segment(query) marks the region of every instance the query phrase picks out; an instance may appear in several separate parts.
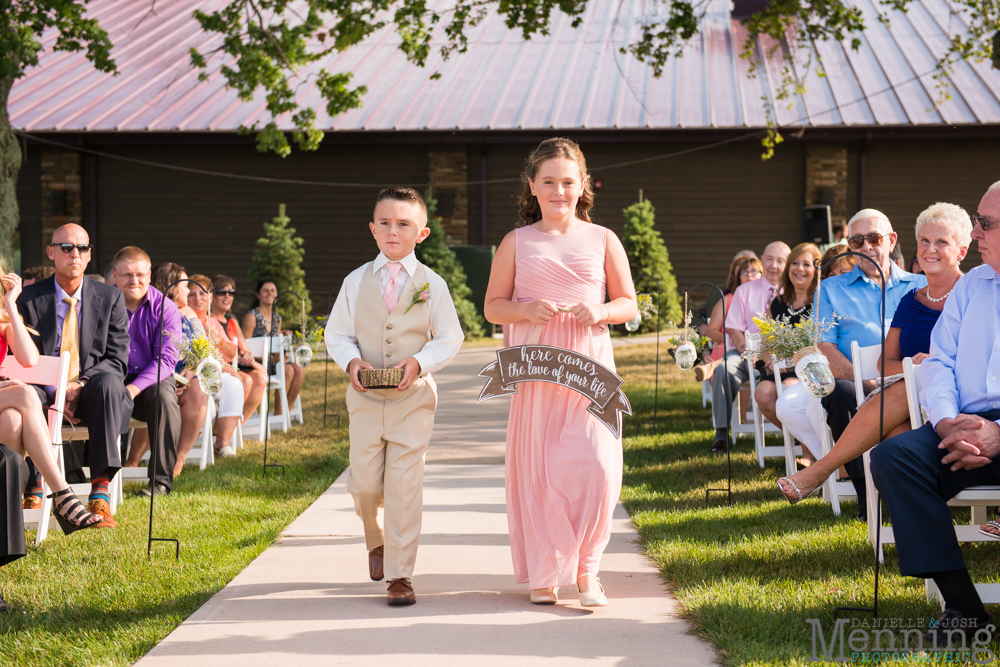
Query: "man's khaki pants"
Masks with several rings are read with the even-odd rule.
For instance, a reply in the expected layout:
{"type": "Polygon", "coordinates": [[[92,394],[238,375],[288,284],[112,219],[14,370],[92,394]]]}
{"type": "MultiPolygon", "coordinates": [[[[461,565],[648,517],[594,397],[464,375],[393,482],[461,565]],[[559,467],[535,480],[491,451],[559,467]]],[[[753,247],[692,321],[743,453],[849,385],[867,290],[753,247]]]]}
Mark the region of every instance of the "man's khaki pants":
{"type": "Polygon", "coordinates": [[[354,499],[357,513],[363,520],[368,551],[384,544],[384,570],[386,579],[412,578],[422,521],[422,491],[425,453],[432,433],[437,398],[435,381],[429,376],[417,380],[411,388],[403,392],[393,389],[371,389],[364,394],[348,387],[346,396],[350,419],[350,470],[347,487],[354,499]],[[377,519],[378,508],[384,506],[384,531],[377,519]]]}

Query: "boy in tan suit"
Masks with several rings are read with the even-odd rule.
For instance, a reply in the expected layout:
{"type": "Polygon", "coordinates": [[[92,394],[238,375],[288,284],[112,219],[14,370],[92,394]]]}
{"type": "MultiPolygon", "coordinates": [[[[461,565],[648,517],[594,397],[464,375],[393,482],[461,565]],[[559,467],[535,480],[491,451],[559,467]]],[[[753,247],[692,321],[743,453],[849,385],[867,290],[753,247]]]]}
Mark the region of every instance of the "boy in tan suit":
{"type": "Polygon", "coordinates": [[[380,252],[376,259],[355,270],[345,280],[328,321],[325,335],[329,353],[351,378],[346,400],[350,416],[350,464],[348,487],[364,525],[371,579],[377,581],[387,577],[389,605],[414,604],[415,596],[411,582],[421,526],[424,455],[431,436],[437,400],[436,386],[430,374],[443,368],[456,356],[464,338],[446,281],[417,260],[413,249],[428,236],[426,202],[411,188],[386,188],[379,193],[370,227],[380,252]],[[361,369],[399,368],[405,371],[400,385],[392,389],[369,389],[362,387],[357,376],[361,369]],[[377,512],[384,505],[384,528],[378,523],[377,512]]]}

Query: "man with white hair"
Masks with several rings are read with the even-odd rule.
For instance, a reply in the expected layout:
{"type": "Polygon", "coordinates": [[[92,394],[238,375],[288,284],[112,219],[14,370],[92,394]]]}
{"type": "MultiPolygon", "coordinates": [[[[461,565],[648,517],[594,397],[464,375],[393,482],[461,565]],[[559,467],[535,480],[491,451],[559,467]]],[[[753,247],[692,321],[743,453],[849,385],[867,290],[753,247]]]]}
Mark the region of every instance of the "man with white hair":
{"type": "MultiPolygon", "coordinates": [[[[905,294],[927,284],[926,277],[906,272],[891,261],[890,255],[897,242],[897,237],[888,218],[881,212],[874,209],[862,209],[848,222],[847,247],[873,260],[859,258],[855,267],[849,272],[823,281],[815,309],[818,318],[830,322],[836,318],[836,325],[820,336],[819,348],[829,360],[831,369],[837,380],[835,390],[822,401],[834,441],[840,438],[857,409],[850,345],[856,340],[861,347],[881,344],[882,336],[882,281],[885,276],[885,333],[889,329],[898,304],[905,294]]],[[[860,519],[866,519],[866,499],[863,465],[860,457],[845,465],[857,492],[860,519]]],[[[866,381],[866,394],[875,388],[877,381],[866,381]]]]}
{"type": "Polygon", "coordinates": [[[779,292],[778,284],[790,251],[790,247],[781,241],[771,243],[765,248],[762,259],[763,271],[762,277],[739,286],[736,290],[726,316],[725,326],[733,346],[729,351],[725,362],[717,367],[712,379],[713,399],[713,425],[717,431],[711,452],[725,452],[729,447],[727,409],[738,392],[741,384],[749,379],[746,363],[741,357],[746,348],[745,332],[758,333],[760,329],[753,322],[753,316],[762,317],[770,302],[779,292]],[[729,383],[729,401],[726,400],[726,387],[729,383]]]}
{"type": "MultiPolygon", "coordinates": [[[[944,613],[925,637],[943,647],[956,634],[967,640],[994,620],[986,611],[970,577],[952,523],[948,500],[967,487],[1000,484],[1000,318],[1000,181],[991,186],[979,204],[972,233],[986,264],[975,268],[957,282],[932,333],[930,353],[920,366],[921,384],[920,403],[931,419],[920,428],[888,439],[871,452],[873,479],[891,514],[901,575],[933,579],[945,601],[944,613]]],[[[1000,540],[1000,522],[992,521],[980,528],[983,533],[1000,540]]]]}

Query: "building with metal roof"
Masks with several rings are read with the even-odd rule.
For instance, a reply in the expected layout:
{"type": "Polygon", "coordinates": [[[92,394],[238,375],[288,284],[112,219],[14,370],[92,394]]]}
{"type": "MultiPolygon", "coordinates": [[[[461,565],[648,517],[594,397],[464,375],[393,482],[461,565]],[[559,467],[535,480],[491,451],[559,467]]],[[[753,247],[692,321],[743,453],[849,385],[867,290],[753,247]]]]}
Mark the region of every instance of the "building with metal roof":
{"type": "MultiPolygon", "coordinates": [[[[621,232],[621,208],[636,200],[640,189],[655,202],[681,285],[722,276],[734,251],[746,246],[759,250],[770,240],[801,241],[801,206],[828,203],[841,221],[863,205],[882,208],[904,228],[933,200],[952,201],[972,208],[991,181],[1000,146],[1000,73],[985,63],[958,63],[948,77],[950,97],[941,102],[933,67],[964,20],[943,0],[918,0],[883,24],[872,0],[855,0],[868,25],[857,51],[838,43],[817,43],[814,55],[826,74],[818,77],[803,53],[792,53],[794,76],[807,87],[790,106],[776,97],[788,44],[761,38],[755,45],[765,64],[754,78],[739,53],[748,34],[725,0],[710,0],[698,35],[654,78],[652,68],[619,51],[637,37],[642,14],[656,3],[590,0],[579,28],[557,11],[550,33],[526,41],[493,13],[470,33],[468,50],[445,61],[434,53],[424,69],[407,62],[389,28],[323,63],[330,72],[349,71],[367,88],[362,107],[332,118],[325,114],[313,83],[302,84],[299,100],[319,106],[317,125],[328,133],[319,152],[261,156],[238,127],[271,120],[260,97],[245,104],[223,85],[221,55],[211,56],[205,82],[189,64],[188,49],[210,52],[218,38],[202,32],[191,11],[221,8],[225,0],[158,0],[152,13],[147,3],[93,0],[87,10],[110,34],[120,75],[97,73],[80,53],[51,52],[54,35],[42,36],[49,49],[12,90],[8,106],[13,126],[31,134],[19,188],[23,263],[41,262],[43,240],[62,220],[79,220],[90,228],[103,263],[123,244],[147,246],[156,261],[174,260],[200,271],[244,276],[260,225],[282,202],[307,242],[307,272],[314,291],[335,285],[359,260],[357,249],[371,246],[365,227],[374,194],[382,184],[429,184],[443,201],[446,227],[458,244],[496,244],[513,225],[520,167],[532,144],[550,135],[566,135],[582,142],[594,177],[600,181],[596,212],[601,222],[621,232]],[[758,130],[766,126],[769,106],[787,139],[771,161],[761,162],[758,130]],[[196,234],[166,232],[191,228],[196,234]]],[[[278,118],[279,126],[292,130],[289,118],[278,118]]]]}

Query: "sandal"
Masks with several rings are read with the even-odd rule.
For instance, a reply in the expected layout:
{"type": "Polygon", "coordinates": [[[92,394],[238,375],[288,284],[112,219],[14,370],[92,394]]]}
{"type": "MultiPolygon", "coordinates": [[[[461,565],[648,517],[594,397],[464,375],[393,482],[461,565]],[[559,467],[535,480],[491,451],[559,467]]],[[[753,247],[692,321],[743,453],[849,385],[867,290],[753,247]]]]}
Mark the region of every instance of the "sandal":
{"type": "Polygon", "coordinates": [[[103,521],[103,517],[97,514],[89,513],[69,487],[61,491],[48,495],[48,499],[53,499],[53,509],[57,520],[65,535],[69,535],[77,530],[94,527],[103,521]],[[64,496],[69,496],[60,502],[54,500],[64,496]]]}
{"type": "Polygon", "coordinates": [[[1000,540],[1000,521],[996,520],[991,520],[984,524],[981,524],[979,531],[981,534],[994,539],[1000,540]],[[993,528],[998,532],[990,532],[985,528],[993,528]]]}
{"type": "Polygon", "coordinates": [[[789,503],[793,505],[801,501],[818,493],[822,490],[822,486],[818,487],[804,496],[798,487],[788,476],[777,479],[777,484],[783,495],[789,503]],[[797,497],[794,499],[787,494],[785,488],[781,483],[782,481],[787,482],[795,493],[797,497]]]}

